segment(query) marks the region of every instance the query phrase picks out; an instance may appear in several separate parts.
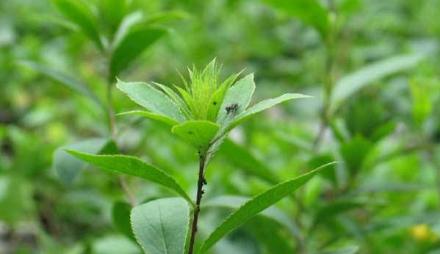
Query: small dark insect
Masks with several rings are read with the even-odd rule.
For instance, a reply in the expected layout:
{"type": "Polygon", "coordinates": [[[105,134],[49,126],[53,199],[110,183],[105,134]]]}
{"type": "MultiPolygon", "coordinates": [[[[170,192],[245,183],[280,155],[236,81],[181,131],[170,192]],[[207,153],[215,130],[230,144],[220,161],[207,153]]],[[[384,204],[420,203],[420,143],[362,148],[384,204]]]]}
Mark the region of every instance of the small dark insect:
{"type": "Polygon", "coordinates": [[[234,104],[228,105],[225,109],[228,115],[229,114],[235,114],[237,111],[239,107],[239,105],[235,103],[234,104]]]}

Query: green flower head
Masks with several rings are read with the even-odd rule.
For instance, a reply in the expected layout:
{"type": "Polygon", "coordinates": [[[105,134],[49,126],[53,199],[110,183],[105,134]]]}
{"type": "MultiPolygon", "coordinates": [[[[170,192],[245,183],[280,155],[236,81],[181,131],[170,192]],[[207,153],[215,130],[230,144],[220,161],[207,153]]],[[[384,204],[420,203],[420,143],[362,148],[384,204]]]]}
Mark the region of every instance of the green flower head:
{"type": "Polygon", "coordinates": [[[197,148],[200,153],[205,153],[211,148],[217,147],[229,131],[253,115],[282,102],[293,99],[309,97],[301,94],[285,94],[276,98],[266,100],[249,107],[255,89],[254,76],[250,74],[237,81],[239,73],[230,76],[222,82],[220,78],[220,68],[214,59],[202,71],[195,68],[189,71],[189,81],[182,78],[184,86],[174,86],[175,90],[159,83],[125,82],[118,80],[117,87],[135,102],[146,109],[146,111],[132,111],[121,114],[134,114],[162,122],[172,126],[172,132],[197,148]]]}

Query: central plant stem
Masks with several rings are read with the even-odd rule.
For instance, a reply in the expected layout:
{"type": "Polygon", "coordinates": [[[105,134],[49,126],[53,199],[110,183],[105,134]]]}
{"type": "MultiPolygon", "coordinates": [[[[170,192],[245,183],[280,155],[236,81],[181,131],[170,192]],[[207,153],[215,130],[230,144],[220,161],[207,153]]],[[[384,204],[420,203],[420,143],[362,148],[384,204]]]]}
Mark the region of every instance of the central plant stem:
{"type": "Polygon", "coordinates": [[[196,204],[194,210],[191,230],[191,234],[189,246],[189,250],[188,254],[193,254],[194,247],[197,230],[198,221],[200,210],[200,206],[201,202],[204,192],[203,188],[207,183],[205,177],[205,170],[207,162],[207,160],[206,153],[199,153],[199,164],[198,181],[197,185],[196,204]]]}

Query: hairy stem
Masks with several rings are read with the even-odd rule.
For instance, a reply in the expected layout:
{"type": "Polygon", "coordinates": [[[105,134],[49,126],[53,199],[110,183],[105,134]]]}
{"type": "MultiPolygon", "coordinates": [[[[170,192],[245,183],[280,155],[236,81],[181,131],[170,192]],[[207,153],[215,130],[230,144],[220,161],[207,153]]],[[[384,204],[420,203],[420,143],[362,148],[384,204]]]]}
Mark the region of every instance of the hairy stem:
{"type": "Polygon", "coordinates": [[[197,231],[198,221],[200,210],[200,206],[204,191],[203,187],[207,184],[205,177],[205,170],[207,163],[207,159],[206,154],[200,153],[199,154],[199,166],[198,179],[197,188],[196,201],[196,205],[194,208],[194,210],[192,222],[191,233],[189,245],[189,249],[188,254],[193,254],[196,236],[197,231]]]}

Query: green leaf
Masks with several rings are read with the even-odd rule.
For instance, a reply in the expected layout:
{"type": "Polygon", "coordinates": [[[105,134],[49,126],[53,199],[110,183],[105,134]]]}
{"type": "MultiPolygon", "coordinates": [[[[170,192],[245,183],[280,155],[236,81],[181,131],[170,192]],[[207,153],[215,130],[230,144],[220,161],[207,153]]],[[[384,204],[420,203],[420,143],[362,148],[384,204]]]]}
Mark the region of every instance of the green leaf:
{"type": "Polygon", "coordinates": [[[94,42],[99,49],[103,50],[103,45],[99,35],[96,18],[95,16],[88,6],[83,2],[79,0],[52,0],[55,5],[60,12],[71,22],[77,26],[82,32],[94,42]]]}
{"type": "Polygon", "coordinates": [[[319,31],[321,35],[325,38],[329,32],[330,22],[327,11],[318,1],[314,0],[265,0],[266,3],[279,10],[282,11],[290,16],[297,18],[306,24],[311,25],[319,31]]]}
{"type": "Polygon", "coordinates": [[[245,121],[252,116],[260,112],[270,108],[276,105],[289,100],[295,99],[306,98],[310,98],[310,96],[304,95],[302,94],[288,93],[275,98],[268,99],[260,102],[252,106],[245,111],[240,114],[226,127],[226,131],[228,131],[232,129],[240,124],[245,121]]]}
{"type": "Polygon", "coordinates": [[[376,127],[370,138],[370,140],[376,143],[377,142],[389,135],[396,129],[397,123],[395,120],[389,120],[389,121],[385,123],[382,125],[376,127]]]}
{"type": "Polygon", "coordinates": [[[118,89],[125,93],[131,100],[150,111],[156,115],[162,115],[162,117],[155,116],[156,120],[170,119],[165,121],[183,122],[185,118],[176,104],[166,95],[162,92],[151,85],[147,83],[141,82],[126,82],[118,80],[116,85],[118,89]]]}
{"type": "Polygon", "coordinates": [[[185,253],[185,245],[189,228],[190,216],[190,211],[189,207],[185,201],[179,198],[166,198],[152,201],[141,205],[134,208],[131,213],[131,222],[134,234],[138,242],[142,247],[146,253],[153,254],[181,254],[185,253]]]}
{"type": "Polygon", "coordinates": [[[202,151],[208,148],[210,144],[213,140],[217,133],[220,128],[220,126],[212,122],[204,120],[194,120],[192,121],[187,121],[181,124],[177,125],[172,128],[172,132],[186,142],[190,144],[196,148],[200,151],[202,151]]]}
{"type": "Polygon", "coordinates": [[[218,113],[217,123],[223,125],[227,122],[231,120],[241,113],[245,111],[249,104],[252,98],[255,89],[254,74],[250,74],[235,83],[236,84],[231,87],[227,90],[225,95],[221,106],[218,113]],[[226,109],[232,105],[237,105],[236,110],[232,111],[229,111],[226,109]]]}
{"type": "Polygon", "coordinates": [[[113,204],[112,211],[112,221],[117,230],[126,236],[131,239],[135,239],[131,228],[130,219],[130,213],[132,208],[130,204],[120,201],[118,201],[113,204]]]}
{"type": "MultiPolygon", "coordinates": [[[[250,198],[239,196],[226,195],[224,196],[219,196],[208,200],[203,203],[203,207],[209,208],[210,207],[221,207],[235,209],[239,209],[244,204],[250,200],[250,198]]],[[[298,226],[282,211],[274,207],[270,207],[265,210],[259,214],[271,220],[288,229],[292,234],[299,235],[300,233],[298,226]]]]}
{"type": "Polygon", "coordinates": [[[331,112],[335,112],[344,101],[360,90],[373,83],[388,76],[411,68],[417,65],[424,57],[422,54],[410,54],[408,55],[401,55],[388,58],[366,66],[355,72],[344,77],[336,83],[331,99],[331,112]]]}
{"type": "Polygon", "coordinates": [[[144,25],[161,24],[169,22],[187,18],[190,17],[188,14],[182,11],[166,11],[168,12],[158,13],[150,16],[144,21],[143,22],[144,25]]]}
{"type": "Polygon", "coordinates": [[[135,157],[123,155],[97,155],[79,152],[78,151],[68,150],[69,153],[78,158],[102,169],[107,171],[121,173],[142,178],[153,182],[173,190],[192,204],[192,201],[180,185],[176,182],[174,178],[167,173],[151,165],[150,165],[135,157]]]}
{"type": "Polygon", "coordinates": [[[109,143],[109,139],[99,138],[95,138],[64,146],[57,149],[56,150],[53,157],[53,165],[59,178],[64,184],[68,185],[72,184],[75,179],[81,171],[86,165],[84,162],[67,153],[65,150],[68,149],[73,149],[84,152],[93,153],[98,153],[109,143]]]}
{"type": "Polygon", "coordinates": [[[179,108],[185,117],[185,118],[190,119],[192,116],[192,114],[189,109],[188,106],[183,99],[172,89],[171,88],[156,82],[154,82],[154,85],[161,89],[179,108]]]}
{"type": "Polygon", "coordinates": [[[141,116],[149,119],[159,121],[171,126],[179,124],[178,122],[173,119],[168,117],[164,115],[156,114],[148,111],[134,110],[135,111],[130,111],[117,114],[118,116],[133,115],[141,116]]]}
{"type": "Polygon", "coordinates": [[[409,85],[411,95],[412,103],[412,114],[415,121],[418,125],[422,125],[434,111],[435,99],[436,96],[439,96],[437,92],[440,88],[440,84],[439,80],[430,78],[422,78],[418,77],[410,80],[409,85]]]}
{"type": "Polygon", "coordinates": [[[365,159],[370,151],[371,151],[373,147],[373,143],[360,136],[356,136],[356,137],[345,143],[340,147],[340,152],[343,158],[347,168],[352,176],[356,175],[360,171],[363,166],[365,159]]]}
{"type": "Polygon", "coordinates": [[[235,143],[231,139],[226,139],[222,145],[220,153],[225,155],[229,161],[241,168],[241,169],[247,173],[255,176],[269,183],[275,184],[279,182],[278,178],[274,175],[272,170],[259,160],[245,148],[235,143]]]}
{"type": "Polygon", "coordinates": [[[28,61],[20,61],[19,63],[23,66],[27,67],[52,79],[80,94],[85,96],[89,98],[94,102],[100,106],[104,108],[104,105],[94,93],[90,90],[88,86],[84,84],[80,81],[69,75],[40,64],[28,61]]]}
{"type": "Polygon", "coordinates": [[[116,31],[127,12],[128,10],[129,5],[127,0],[100,0],[99,2],[100,6],[99,7],[100,15],[104,21],[105,24],[109,27],[112,34],[116,31]]]}
{"type": "Polygon", "coordinates": [[[117,76],[120,72],[124,70],[143,52],[148,48],[152,46],[156,41],[166,34],[166,30],[157,28],[153,28],[149,25],[145,26],[135,25],[114,47],[112,53],[110,63],[110,70],[112,79],[117,76]]]}
{"type": "Polygon", "coordinates": [[[289,237],[286,233],[280,226],[279,224],[263,217],[264,218],[253,218],[250,222],[246,224],[246,231],[251,233],[256,239],[255,239],[258,243],[265,251],[261,253],[266,253],[287,254],[296,253],[292,241],[286,241],[286,236],[289,237]]]}
{"type": "Polygon", "coordinates": [[[358,253],[359,249],[359,247],[355,245],[347,245],[349,246],[337,247],[332,247],[334,246],[325,249],[322,253],[323,254],[353,254],[358,253]]]}
{"type": "MultiPolygon", "coordinates": [[[[320,165],[321,165],[335,161],[334,157],[333,155],[329,153],[330,154],[318,154],[314,156],[309,160],[307,164],[308,164],[309,168],[316,168],[320,165]]],[[[321,173],[321,176],[327,179],[332,182],[336,187],[338,182],[338,181],[336,169],[336,165],[335,164],[331,166],[329,166],[326,170],[321,173]]]]}
{"type": "Polygon", "coordinates": [[[0,214],[0,220],[4,223],[11,225],[16,225],[26,219],[35,209],[35,193],[32,185],[35,179],[30,179],[28,180],[21,176],[17,174],[11,175],[0,174],[0,207],[5,208],[7,207],[9,209],[2,209],[2,212],[0,214]]]}
{"type": "Polygon", "coordinates": [[[314,224],[320,224],[326,222],[327,222],[332,219],[336,216],[357,208],[362,207],[364,204],[358,201],[346,200],[335,200],[330,203],[323,206],[317,210],[315,215],[314,218],[314,224]]]}
{"type": "Polygon", "coordinates": [[[205,253],[210,248],[219,240],[224,236],[245,223],[247,221],[265,209],[269,207],[294,191],[303,185],[315,175],[323,168],[334,163],[330,163],[322,166],[319,168],[308,173],[302,175],[294,179],[278,184],[266,191],[258,195],[247,202],[237,210],[231,214],[228,218],[209,235],[200,248],[199,253],[205,253]]]}

